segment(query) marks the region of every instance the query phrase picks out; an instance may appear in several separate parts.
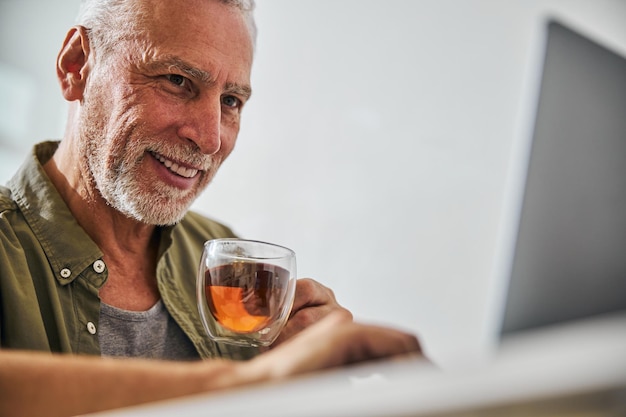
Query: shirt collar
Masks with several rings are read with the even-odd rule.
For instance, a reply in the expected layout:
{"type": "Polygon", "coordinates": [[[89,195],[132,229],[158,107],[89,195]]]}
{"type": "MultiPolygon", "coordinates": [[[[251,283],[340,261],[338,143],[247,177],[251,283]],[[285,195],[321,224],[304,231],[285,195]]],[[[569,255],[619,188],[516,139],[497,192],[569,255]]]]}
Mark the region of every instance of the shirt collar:
{"type": "Polygon", "coordinates": [[[57,279],[63,285],[70,283],[86,268],[102,257],[102,252],[77,222],[42,167],[52,156],[58,147],[59,141],[36,144],[32,152],[8,184],[13,196],[25,219],[44,250],[57,279]]]}
{"type": "MultiPolygon", "coordinates": [[[[76,220],[42,167],[52,156],[58,147],[60,141],[49,141],[37,144],[18,171],[8,183],[13,197],[47,256],[58,282],[63,285],[71,283],[86,268],[92,266],[96,260],[101,259],[103,255],[100,249],[79,224],[76,220]]],[[[159,259],[168,250],[172,243],[172,234],[175,226],[161,227],[159,253],[159,259]]],[[[105,280],[99,280],[93,283],[99,287],[103,284],[105,280]]]]}

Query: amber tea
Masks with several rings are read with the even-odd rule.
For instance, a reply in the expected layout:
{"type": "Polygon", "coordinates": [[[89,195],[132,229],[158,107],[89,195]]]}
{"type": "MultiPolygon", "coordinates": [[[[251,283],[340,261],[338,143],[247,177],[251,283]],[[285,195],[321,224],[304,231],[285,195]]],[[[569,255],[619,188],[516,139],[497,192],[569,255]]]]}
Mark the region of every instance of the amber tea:
{"type": "Polygon", "coordinates": [[[238,262],[213,268],[206,271],[205,286],[207,304],[210,311],[217,322],[231,331],[247,333],[261,330],[278,314],[284,298],[290,275],[288,271],[278,266],[262,263],[238,262]]]}

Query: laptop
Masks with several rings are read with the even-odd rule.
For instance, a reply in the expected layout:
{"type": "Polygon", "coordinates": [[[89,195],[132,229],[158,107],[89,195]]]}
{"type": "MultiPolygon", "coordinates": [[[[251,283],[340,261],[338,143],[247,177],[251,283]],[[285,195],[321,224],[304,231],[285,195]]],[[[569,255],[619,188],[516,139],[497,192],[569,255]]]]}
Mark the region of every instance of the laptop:
{"type": "Polygon", "coordinates": [[[442,372],[427,361],[413,358],[398,358],[331,370],[258,387],[249,387],[221,394],[209,394],[102,414],[113,417],[187,415],[325,417],[374,416],[533,415],[567,414],[567,410],[578,413],[589,411],[588,415],[617,415],[626,410],[611,408],[611,398],[626,408],[626,314],[626,284],[626,59],[556,21],[548,21],[541,63],[540,86],[529,123],[531,133],[518,144],[517,163],[512,168],[511,198],[495,273],[501,275],[503,306],[498,326],[501,343],[498,358],[484,368],[453,373],[442,372]],[[548,398],[560,398],[560,403],[540,402],[548,398]],[[575,323],[561,331],[558,325],[575,323]],[[596,322],[590,319],[604,317],[608,319],[596,322]],[[593,409],[587,411],[584,404],[592,404],[593,409]],[[592,397],[579,397],[581,392],[592,397]]]}
{"type": "Polygon", "coordinates": [[[587,38],[557,21],[549,21],[540,87],[532,140],[524,151],[529,157],[525,174],[525,190],[521,207],[501,326],[501,337],[518,332],[626,310],[626,58],[587,38]]]}

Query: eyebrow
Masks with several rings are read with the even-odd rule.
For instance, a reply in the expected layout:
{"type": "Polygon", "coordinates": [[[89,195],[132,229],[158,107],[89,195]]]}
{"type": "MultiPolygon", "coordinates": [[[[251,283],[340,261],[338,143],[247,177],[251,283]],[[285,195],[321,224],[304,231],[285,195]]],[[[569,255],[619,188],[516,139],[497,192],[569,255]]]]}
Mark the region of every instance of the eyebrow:
{"type": "MultiPolygon", "coordinates": [[[[175,56],[167,56],[163,59],[147,62],[147,66],[153,69],[170,71],[174,68],[184,73],[190,78],[196,79],[205,84],[209,85],[214,82],[213,78],[209,72],[200,69],[191,65],[180,58],[175,56]]],[[[251,87],[248,85],[242,85],[235,83],[227,83],[225,87],[225,93],[240,95],[247,100],[251,97],[252,91],[251,87]]]]}
{"type": "Polygon", "coordinates": [[[251,97],[252,93],[252,90],[250,86],[246,85],[241,85],[233,83],[227,83],[226,85],[225,92],[231,94],[235,94],[241,96],[247,100],[251,97]]]}

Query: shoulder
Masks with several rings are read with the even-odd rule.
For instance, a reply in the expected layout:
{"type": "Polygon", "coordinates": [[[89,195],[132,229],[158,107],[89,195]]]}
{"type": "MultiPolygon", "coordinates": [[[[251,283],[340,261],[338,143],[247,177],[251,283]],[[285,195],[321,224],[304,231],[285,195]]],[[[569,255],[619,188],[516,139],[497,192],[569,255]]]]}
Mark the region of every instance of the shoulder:
{"type": "Polygon", "coordinates": [[[203,244],[209,240],[221,238],[229,238],[236,237],[232,230],[227,226],[214,220],[204,216],[196,212],[189,211],[180,222],[170,229],[171,233],[170,237],[171,243],[168,247],[167,251],[168,255],[171,259],[175,260],[174,264],[180,267],[187,265],[197,265],[200,260],[203,244]]]}
{"type": "Polygon", "coordinates": [[[17,206],[11,195],[11,191],[7,188],[3,186],[0,186],[0,213],[4,213],[8,211],[16,210],[17,206]]]}
{"type": "Polygon", "coordinates": [[[23,217],[19,209],[17,204],[13,199],[10,191],[8,188],[0,186],[0,240],[3,244],[0,244],[0,271],[3,264],[9,265],[14,259],[10,259],[24,253],[23,243],[18,235],[24,236],[24,232],[29,230],[28,226],[23,217]],[[11,250],[18,251],[12,253],[11,250]]]}

